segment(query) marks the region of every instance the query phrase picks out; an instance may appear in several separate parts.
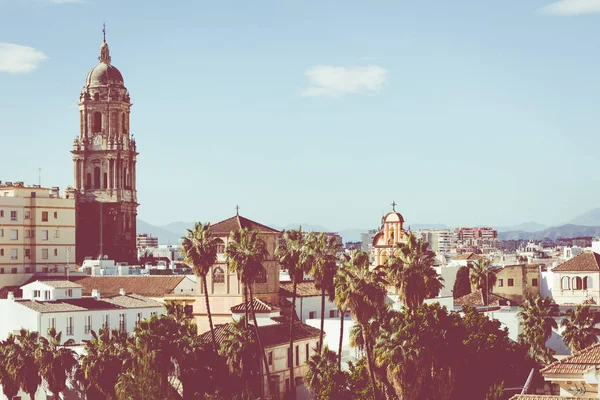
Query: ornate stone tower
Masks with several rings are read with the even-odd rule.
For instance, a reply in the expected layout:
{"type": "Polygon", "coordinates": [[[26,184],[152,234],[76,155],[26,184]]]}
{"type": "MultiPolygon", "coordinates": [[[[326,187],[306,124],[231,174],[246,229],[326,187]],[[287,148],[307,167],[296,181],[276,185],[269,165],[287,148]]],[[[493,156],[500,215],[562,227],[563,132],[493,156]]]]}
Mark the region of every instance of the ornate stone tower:
{"type": "Polygon", "coordinates": [[[122,76],[118,69],[112,65],[104,29],[104,40],[100,48],[99,64],[88,73],[85,84],[81,92],[79,104],[80,118],[80,135],[75,138],[72,151],[74,164],[74,182],[77,193],[76,212],[76,257],[78,264],[86,257],[96,258],[105,256],[109,259],[121,262],[132,262],[137,258],[136,249],[136,226],[137,204],[136,187],[136,143],[130,133],[130,97],[122,76]]]}

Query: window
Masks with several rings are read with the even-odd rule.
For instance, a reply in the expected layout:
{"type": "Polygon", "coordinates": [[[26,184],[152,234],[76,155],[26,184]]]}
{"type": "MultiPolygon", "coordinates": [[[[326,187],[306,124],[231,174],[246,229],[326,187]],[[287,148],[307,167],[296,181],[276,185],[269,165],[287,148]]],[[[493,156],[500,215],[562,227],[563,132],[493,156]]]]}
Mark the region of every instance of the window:
{"type": "Polygon", "coordinates": [[[572,284],[571,286],[573,290],[582,290],[583,288],[583,282],[581,277],[573,277],[572,280],[572,284]]]}
{"type": "Polygon", "coordinates": [[[100,173],[101,175],[100,167],[94,167],[93,174],[94,172],[94,189],[99,189],[100,187],[100,173]]]}
{"type": "Polygon", "coordinates": [[[339,317],[338,312],[338,310],[330,310],[329,315],[330,318],[335,318],[339,317]]]}
{"type": "Polygon", "coordinates": [[[4,216],[4,210],[0,210],[0,217],[3,218],[4,216]]]}
{"type": "Polygon", "coordinates": [[[18,258],[18,249],[11,249],[11,260],[17,260],[18,258]]]}
{"type": "Polygon", "coordinates": [[[53,253],[55,257],[58,256],[58,250],[56,247],[53,252],[53,253]]]}
{"type": "Polygon", "coordinates": [[[48,259],[48,249],[42,249],[42,259],[48,259]]]}
{"type": "Polygon", "coordinates": [[[295,350],[295,365],[298,366],[299,366],[299,345],[296,345],[295,350]]]}
{"type": "Polygon", "coordinates": [[[0,256],[4,256],[4,249],[0,249],[0,256]]]}
{"type": "Polygon", "coordinates": [[[54,238],[59,238],[60,236],[59,231],[57,228],[54,232],[54,238]]]}
{"type": "Polygon", "coordinates": [[[532,286],[533,286],[537,287],[538,285],[538,280],[537,278],[533,278],[532,281],[532,286]]]}
{"type": "Polygon", "coordinates": [[[268,354],[268,365],[273,365],[273,353],[271,350],[268,354]]]}
{"type": "Polygon", "coordinates": [[[39,290],[34,290],[33,296],[34,298],[38,298],[41,297],[41,291],[39,290]]]}
{"type": "Polygon", "coordinates": [[[25,273],[30,273],[31,272],[31,268],[29,267],[25,267],[25,273]]]}
{"type": "Polygon", "coordinates": [[[224,283],[225,279],[224,278],[224,271],[220,267],[216,267],[214,270],[213,277],[213,283],[224,283]]]}
{"type": "Polygon", "coordinates": [[[225,253],[225,246],[224,242],[220,239],[217,239],[216,242],[216,248],[217,254],[221,254],[225,253]]]}
{"type": "Polygon", "coordinates": [[[49,290],[45,290],[47,291],[44,291],[44,298],[45,300],[49,300],[51,296],[50,297],[51,293],[49,290]]]}
{"type": "Polygon", "coordinates": [[[119,331],[122,332],[126,332],[126,318],[125,320],[126,315],[124,314],[119,314],[119,331]]]}
{"type": "Polygon", "coordinates": [[[310,311],[309,314],[309,319],[316,319],[316,311],[310,311]]]}
{"type": "Polygon", "coordinates": [[[53,214],[55,220],[56,219],[58,218],[58,212],[55,211],[53,214]]]}
{"type": "Polygon", "coordinates": [[[17,274],[17,272],[18,272],[16,267],[14,268],[12,268],[11,271],[12,274],[17,274]]]}
{"type": "Polygon", "coordinates": [[[85,321],[84,332],[85,334],[89,334],[92,329],[92,317],[93,316],[89,315],[85,317],[85,321]]]}
{"type": "Polygon", "coordinates": [[[30,258],[31,256],[31,251],[28,247],[27,249],[24,249],[24,257],[26,258],[30,258]]]}
{"type": "Polygon", "coordinates": [[[309,353],[310,348],[309,350],[309,345],[310,344],[306,343],[305,348],[305,359],[308,364],[310,352],[309,353]]]}
{"type": "Polygon", "coordinates": [[[510,278],[508,280],[508,286],[514,286],[514,279],[510,278]]]}
{"type": "Polygon", "coordinates": [[[384,251],[382,251],[381,256],[381,265],[385,265],[387,261],[387,253],[384,249],[384,251]]]}
{"type": "Polygon", "coordinates": [[[36,192],[31,192],[31,198],[36,198],[36,192]]]}
{"type": "Polygon", "coordinates": [[[292,351],[291,347],[288,347],[287,350],[287,367],[290,368],[292,364],[292,360],[291,362],[292,356],[292,351]]]}
{"type": "Polygon", "coordinates": [[[504,286],[503,281],[503,279],[498,279],[498,287],[502,287],[504,286]]]}
{"type": "Polygon", "coordinates": [[[67,322],[66,335],[69,336],[73,336],[74,332],[73,319],[73,317],[67,317],[67,322]]]}
{"type": "Polygon", "coordinates": [[[11,216],[11,221],[17,221],[17,211],[12,211],[10,212],[11,216]]]}
{"type": "Polygon", "coordinates": [[[32,231],[28,230],[23,231],[25,232],[25,238],[30,238],[31,236],[31,232],[32,231]]]}
{"type": "Polygon", "coordinates": [[[65,292],[66,296],[71,297],[73,296],[73,291],[72,289],[69,289],[65,290],[65,292]]]}
{"type": "Polygon", "coordinates": [[[42,222],[48,222],[48,211],[42,211],[42,222]]]}
{"type": "Polygon", "coordinates": [[[256,283],[267,283],[267,275],[266,271],[264,267],[260,266],[256,276],[256,283]]]}
{"type": "Polygon", "coordinates": [[[4,229],[0,229],[0,237],[4,237],[4,229]]]}
{"type": "Polygon", "coordinates": [[[10,230],[10,240],[18,240],[18,230],[10,230]]]}
{"type": "Polygon", "coordinates": [[[569,277],[562,277],[561,280],[561,289],[564,290],[569,290],[570,288],[570,281],[569,277]]]}
{"type": "Polygon", "coordinates": [[[136,326],[137,326],[141,323],[142,319],[142,313],[140,312],[138,312],[136,316],[136,326]]]}
{"type": "Polygon", "coordinates": [[[287,378],[285,380],[285,391],[286,393],[290,391],[290,380],[291,379],[287,378]]]}
{"type": "MultiPolygon", "coordinates": [[[[100,112],[96,112],[94,113],[93,124],[93,132],[96,133],[101,132],[102,130],[102,113],[100,112]]],[[[98,99],[95,100],[99,100],[99,96],[98,95],[98,99]]]]}
{"type": "Polygon", "coordinates": [[[27,209],[24,213],[24,219],[30,219],[30,214],[32,213],[28,210],[27,209]]]}
{"type": "Polygon", "coordinates": [[[108,313],[107,315],[103,315],[102,322],[102,328],[106,329],[110,329],[110,319],[108,313]]]}
{"type": "Polygon", "coordinates": [[[4,274],[5,272],[3,267],[1,267],[0,270],[0,274],[4,274]]]}
{"type": "Polygon", "coordinates": [[[48,240],[49,236],[49,231],[47,230],[42,230],[42,235],[41,240],[46,241],[48,240]]]}

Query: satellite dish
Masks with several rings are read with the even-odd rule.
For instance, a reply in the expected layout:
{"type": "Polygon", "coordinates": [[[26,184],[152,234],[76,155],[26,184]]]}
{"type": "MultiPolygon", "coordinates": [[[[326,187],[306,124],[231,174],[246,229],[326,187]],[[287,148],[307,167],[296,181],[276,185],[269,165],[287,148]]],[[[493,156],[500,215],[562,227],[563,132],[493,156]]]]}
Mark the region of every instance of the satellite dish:
{"type": "Polygon", "coordinates": [[[507,301],[507,306],[510,306],[511,305],[510,301],[507,301]]]}
{"type": "Polygon", "coordinates": [[[103,260],[107,260],[108,258],[107,254],[106,256],[105,254],[103,257],[103,260]]]}

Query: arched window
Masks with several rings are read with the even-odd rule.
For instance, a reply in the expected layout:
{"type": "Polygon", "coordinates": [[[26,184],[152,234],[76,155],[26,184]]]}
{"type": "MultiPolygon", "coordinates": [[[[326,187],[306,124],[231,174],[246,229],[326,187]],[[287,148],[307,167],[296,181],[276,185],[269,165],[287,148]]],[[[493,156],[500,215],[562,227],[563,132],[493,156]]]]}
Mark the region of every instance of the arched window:
{"type": "Polygon", "coordinates": [[[96,133],[101,132],[102,130],[102,113],[100,112],[95,112],[93,115],[93,132],[96,133]]]}
{"type": "Polygon", "coordinates": [[[561,289],[565,290],[569,290],[570,288],[570,282],[569,277],[565,277],[561,278],[561,289]]]}
{"type": "Polygon", "coordinates": [[[126,120],[125,113],[122,113],[122,122],[121,120],[122,133],[126,134],[127,133],[126,124],[126,120]]]}
{"type": "Polygon", "coordinates": [[[88,189],[91,189],[92,185],[92,180],[91,173],[87,173],[87,177],[85,186],[87,190],[88,189]]]}
{"type": "Polygon", "coordinates": [[[221,254],[225,253],[225,245],[223,241],[224,240],[218,239],[215,240],[216,244],[216,248],[217,254],[221,254]]]}
{"type": "Polygon", "coordinates": [[[99,93],[95,93],[94,95],[94,99],[95,101],[99,101],[100,99],[100,95],[99,93]]]}
{"type": "Polygon", "coordinates": [[[224,283],[225,281],[224,275],[225,276],[223,269],[219,267],[216,267],[213,272],[213,283],[224,283]]]}
{"type": "Polygon", "coordinates": [[[103,188],[105,188],[105,190],[108,186],[108,176],[106,172],[103,175],[103,188]]]}
{"type": "Polygon", "coordinates": [[[395,232],[394,227],[390,227],[389,235],[389,239],[391,243],[394,243],[395,239],[394,234],[395,232]]]}
{"type": "Polygon", "coordinates": [[[573,290],[582,290],[583,286],[583,282],[581,277],[576,277],[572,278],[572,286],[573,290]]]}
{"type": "Polygon", "coordinates": [[[381,260],[380,264],[383,265],[385,265],[387,261],[387,253],[384,249],[381,253],[381,260]]]}
{"type": "Polygon", "coordinates": [[[99,189],[100,187],[100,178],[101,174],[100,167],[94,167],[94,189],[99,189]]]}
{"type": "Polygon", "coordinates": [[[118,127],[117,129],[118,123],[118,116],[116,112],[112,112],[110,118],[111,129],[110,134],[113,135],[117,135],[118,131],[118,127]]]}
{"type": "Polygon", "coordinates": [[[587,290],[588,288],[588,283],[590,280],[590,278],[586,276],[586,277],[583,278],[583,290],[587,290]]]}
{"type": "Polygon", "coordinates": [[[263,283],[261,284],[267,283],[267,273],[264,267],[260,266],[259,265],[256,277],[256,283],[263,283]]]}
{"type": "Polygon", "coordinates": [[[128,186],[128,172],[126,167],[124,167],[123,174],[123,185],[126,189],[128,186]]]}

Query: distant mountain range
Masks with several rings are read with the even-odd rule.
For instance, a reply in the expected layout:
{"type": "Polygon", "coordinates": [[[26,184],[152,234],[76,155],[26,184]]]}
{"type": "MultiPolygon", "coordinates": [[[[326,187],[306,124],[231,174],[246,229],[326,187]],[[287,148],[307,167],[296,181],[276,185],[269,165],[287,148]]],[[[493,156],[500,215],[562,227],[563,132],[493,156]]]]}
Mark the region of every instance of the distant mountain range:
{"type": "MultiPolygon", "coordinates": [[[[546,238],[555,239],[561,237],[600,236],[600,208],[595,208],[570,220],[559,226],[550,227],[543,224],[531,221],[511,226],[495,227],[499,233],[499,238],[503,240],[540,240],[546,238]]],[[[137,219],[137,233],[147,233],[159,238],[159,244],[178,244],[181,237],[185,235],[186,229],[193,228],[194,222],[179,221],[160,226],[153,225],[142,220],[137,219]]],[[[290,229],[295,229],[302,225],[302,230],[327,232],[334,231],[322,226],[306,223],[294,223],[283,226],[267,225],[279,230],[290,229]]],[[[347,229],[338,231],[345,242],[362,240],[360,234],[374,228],[364,228],[362,229],[347,229]]],[[[406,228],[413,230],[428,229],[448,229],[452,227],[442,224],[407,224],[406,228]]]]}

